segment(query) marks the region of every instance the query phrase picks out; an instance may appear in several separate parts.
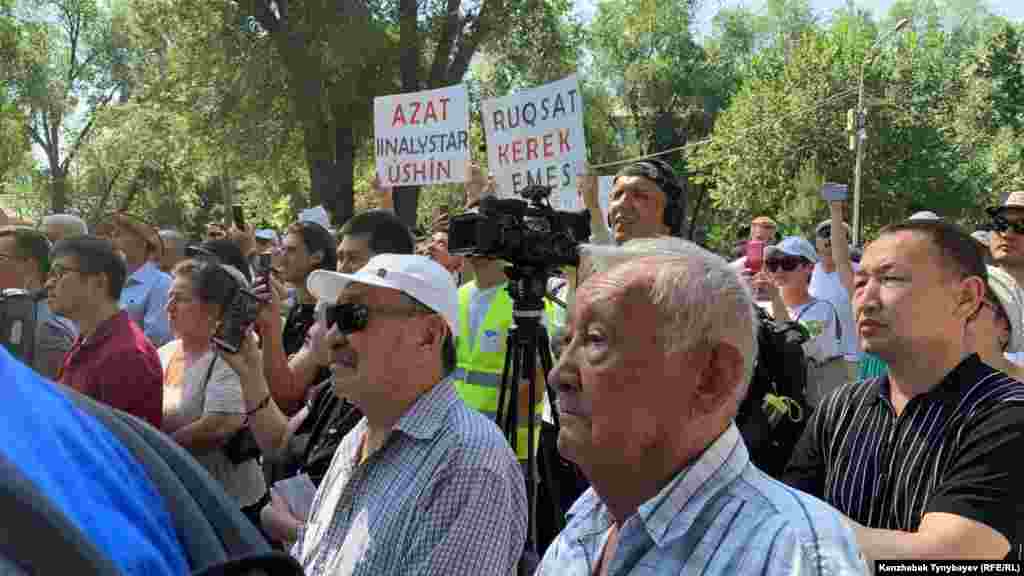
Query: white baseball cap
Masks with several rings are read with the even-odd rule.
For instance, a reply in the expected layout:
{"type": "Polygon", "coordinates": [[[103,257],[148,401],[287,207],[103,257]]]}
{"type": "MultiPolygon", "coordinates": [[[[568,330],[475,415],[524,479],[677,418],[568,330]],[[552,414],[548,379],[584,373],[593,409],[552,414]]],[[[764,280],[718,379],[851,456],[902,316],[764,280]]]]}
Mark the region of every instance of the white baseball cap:
{"type": "Polygon", "coordinates": [[[362,268],[353,274],[347,274],[325,270],[316,270],[309,275],[306,288],[319,300],[334,303],[347,285],[353,282],[373,286],[395,289],[415,299],[442,316],[451,329],[453,335],[457,334],[458,302],[458,292],[452,274],[433,260],[424,256],[401,254],[380,254],[375,256],[362,268]]]}
{"type": "Polygon", "coordinates": [[[942,218],[935,213],[931,211],[919,211],[910,216],[908,220],[912,221],[923,220],[941,220],[942,218]]]}
{"type": "Polygon", "coordinates": [[[785,238],[776,245],[765,247],[765,255],[767,256],[777,252],[792,256],[802,257],[813,263],[817,263],[817,254],[815,248],[805,238],[798,236],[790,236],[785,238]]]}

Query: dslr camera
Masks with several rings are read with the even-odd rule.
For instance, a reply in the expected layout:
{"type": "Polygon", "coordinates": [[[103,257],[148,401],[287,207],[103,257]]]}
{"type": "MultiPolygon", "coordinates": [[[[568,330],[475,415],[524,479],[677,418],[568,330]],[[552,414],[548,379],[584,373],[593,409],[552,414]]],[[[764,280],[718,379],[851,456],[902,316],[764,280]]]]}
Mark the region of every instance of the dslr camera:
{"type": "Polygon", "coordinates": [[[516,266],[527,266],[547,269],[578,265],[578,245],[590,237],[590,217],[588,211],[570,212],[553,210],[549,200],[553,187],[535,185],[526,188],[520,194],[526,200],[485,197],[480,200],[479,212],[469,212],[453,217],[449,225],[449,252],[454,255],[484,257],[504,260],[516,266]]]}

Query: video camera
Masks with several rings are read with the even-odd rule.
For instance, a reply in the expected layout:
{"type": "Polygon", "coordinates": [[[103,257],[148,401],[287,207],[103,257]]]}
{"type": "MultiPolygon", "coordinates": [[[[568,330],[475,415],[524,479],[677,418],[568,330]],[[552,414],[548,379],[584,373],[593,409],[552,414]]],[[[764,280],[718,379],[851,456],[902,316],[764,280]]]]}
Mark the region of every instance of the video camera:
{"type": "Polygon", "coordinates": [[[552,208],[548,199],[552,192],[552,187],[535,185],[526,188],[520,194],[525,200],[485,197],[480,200],[479,212],[469,212],[453,217],[449,225],[449,252],[454,255],[485,257],[505,260],[516,266],[528,266],[548,269],[578,265],[578,245],[590,237],[590,217],[586,209],[578,212],[557,211],[552,208]]]}

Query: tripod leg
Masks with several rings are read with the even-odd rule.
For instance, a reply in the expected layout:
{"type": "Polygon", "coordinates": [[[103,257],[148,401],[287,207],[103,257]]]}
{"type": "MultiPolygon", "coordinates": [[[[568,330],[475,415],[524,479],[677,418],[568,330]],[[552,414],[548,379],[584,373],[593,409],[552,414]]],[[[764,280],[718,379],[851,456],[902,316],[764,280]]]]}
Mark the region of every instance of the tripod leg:
{"type": "Polygon", "coordinates": [[[499,385],[495,418],[496,425],[504,431],[507,439],[511,438],[508,433],[508,428],[506,424],[507,415],[506,408],[506,403],[509,396],[509,390],[510,374],[514,369],[515,359],[514,352],[516,345],[514,334],[510,331],[507,336],[506,341],[506,356],[505,354],[502,376],[499,385]]]}

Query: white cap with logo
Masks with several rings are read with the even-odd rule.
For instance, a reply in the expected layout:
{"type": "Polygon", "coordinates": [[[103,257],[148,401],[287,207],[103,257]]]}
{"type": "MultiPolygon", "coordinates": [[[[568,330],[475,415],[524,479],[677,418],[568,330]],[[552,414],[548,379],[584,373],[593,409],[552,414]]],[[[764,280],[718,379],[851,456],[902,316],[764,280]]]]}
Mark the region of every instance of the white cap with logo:
{"type": "Polygon", "coordinates": [[[324,270],[317,270],[308,275],[307,288],[318,300],[334,303],[347,285],[352,282],[397,290],[415,299],[442,316],[451,329],[453,335],[457,334],[458,302],[458,292],[452,275],[438,263],[425,256],[401,254],[380,254],[375,256],[362,268],[353,274],[347,274],[324,270]]]}

